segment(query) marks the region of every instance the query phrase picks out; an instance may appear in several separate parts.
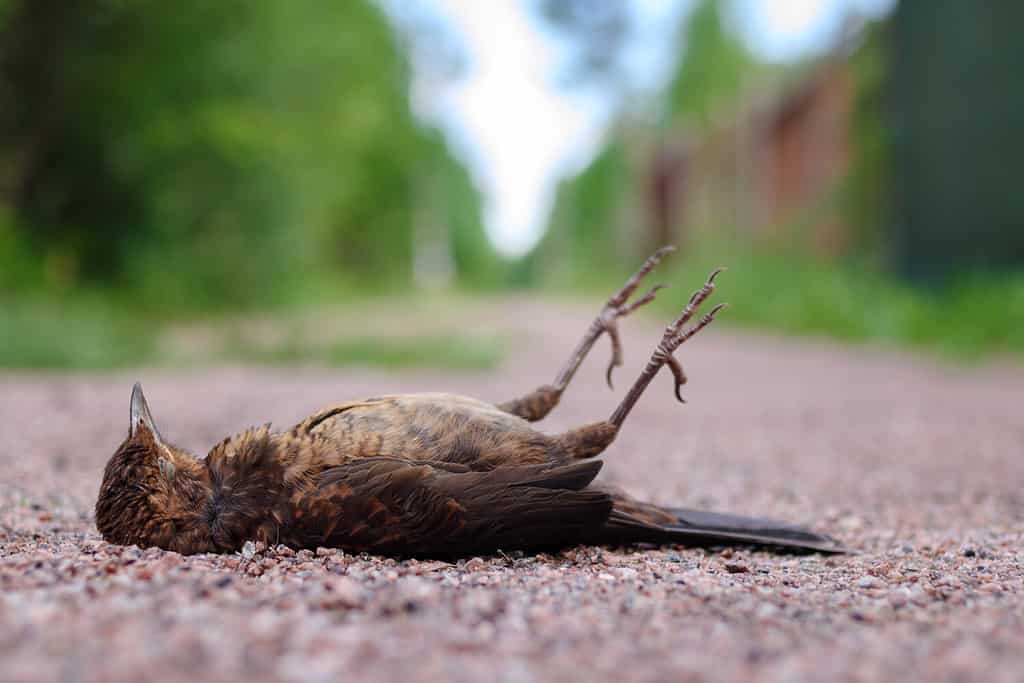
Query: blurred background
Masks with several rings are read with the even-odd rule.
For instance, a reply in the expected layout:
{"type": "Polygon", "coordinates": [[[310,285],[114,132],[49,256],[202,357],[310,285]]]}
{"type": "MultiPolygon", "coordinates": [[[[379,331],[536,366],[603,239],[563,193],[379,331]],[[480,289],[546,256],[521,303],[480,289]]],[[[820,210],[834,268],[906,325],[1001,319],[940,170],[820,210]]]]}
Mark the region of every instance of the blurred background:
{"type": "Polygon", "coordinates": [[[1024,94],[1017,29],[1024,24],[1024,3],[947,0],[411,0],[178,0],[0,0],[0,365],[11,367],[105,367],[211,359],[488,367],[500,358],[501,343],[469,325],[429,328],[413,341],[378,323],[416,309],[435,319],[489,302],[607,296],[657,245],[680,245],[666,276],[675,288],[655,304],[668,316],[717,264],[730,268],[719,289],[732,305],[726,324],[925,348],[966,358],[1024,352],[1024,94]]]}

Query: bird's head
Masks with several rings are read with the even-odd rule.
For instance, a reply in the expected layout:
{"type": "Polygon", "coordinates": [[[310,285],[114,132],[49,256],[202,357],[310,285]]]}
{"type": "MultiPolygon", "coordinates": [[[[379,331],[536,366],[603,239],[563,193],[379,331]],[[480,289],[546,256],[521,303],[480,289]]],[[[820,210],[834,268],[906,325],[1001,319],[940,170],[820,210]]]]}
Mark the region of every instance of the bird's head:
{"type": "Polygon", "coordinates": [[[164,441],[153,419],[140,385],[136,382],[131,397],[129,434],[106,465],[95,511],[97,528],[106,541],[123,545],[154,546],[181,552],[199,552],[206,549],[204,538],[208,536],[204,519],[208,497],[203,466],[193,455],[164,441]]]}

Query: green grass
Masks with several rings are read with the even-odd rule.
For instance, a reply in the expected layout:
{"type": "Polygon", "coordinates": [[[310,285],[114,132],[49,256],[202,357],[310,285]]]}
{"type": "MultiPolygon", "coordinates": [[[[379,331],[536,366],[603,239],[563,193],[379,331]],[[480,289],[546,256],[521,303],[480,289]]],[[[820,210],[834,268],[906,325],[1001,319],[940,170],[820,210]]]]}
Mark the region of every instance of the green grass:
{"type": "Polygon", "coordinates": [[[95,297],[85,296],[58,299],[45,296],[0,297],[0,366],[14,368],[77,369],[114,369],[152,362],[156,356],[156,327],[150,322],[130,315],[95,297]]]}
{"type": "Polygon", "coordinates": [[[656,304],[666,315],[677,311],[682,297],[698,287],[714,267],[725,266],[729,269],[718,278],[715,300],[731,304],[721,315],[722,322],[804,335],[817,335],[858,342],[872,342],[926,349],[962,359],[978,358],[991,353],[1024,354],[1024,273],[966,277],[941,291],[922,291],[867,267],[838,263],[828,264],[809,256],[786,252],[719,245],[676,255],[677,269],[668,277],[674,294],[663,293],[656,304]]]}
{"type": "Polygon", "coordinates": [[[461,371],[486,370],[496,367],[503,356],[502,342],[496,338],[445,335],[401,338],[377,337],[371,336],[345,339],[327,346],[309,345],[293,340],[277,345],[259,346],[232,345],[230,349],[220,354],[221,358],[228,360],[240,360],[268,364],[284,364],[310,362],[339,367],[358,366],[396,370],[426,368],[461,371]]]}
{"type": "MultiPolygon", "coordinates": [[[[499,364],[503,354],[501,339],[452,333],[442,322],[446,308],[462,309],[473,297],[430,299],[431,314],[411,325],[421,333],[413,337],[391,334],[387,326],[370,325],[383,310],[407,322],[416,308],[404,297],[334,299],[335,312],[346,317],[337,334],[321,329],[326,302],[312,302],[309,307],[268,311],[272,329],[288,332],[280,337],[249,331],[235,319],[218,314],[203,318],[168,319],[141,311],[115,295],[72,293],[61,295],[0,295],[0,367],[56,369],[113,369],[153,364],[198,365],[227,361],[278,364],[304,362],[335,366],[368,366],[387,369],[434,368],[449,370],[487,370],[499,364]],[[171,325],[184,329],[209,328],[204,342],[183,352],[167,342],[171,325]]],[[[793,253],[718,244],[675,254],[650,281],[668,281],[673,287],[661,293],[653,307],[664,317],[673,315],[716,265],[729,267],[718,279],[714,300],[731,304],[720,316],[721,323],[783,332],[922,349],[960,359],[977,359],[993,354],[1024,356],[1024,273],[968,277],[942,291],[920,291],[870,268],[847,264],[829,264],[793,253]]],[[[618,276],[592,272],[575,280],[591,293],[605,296],[622,282],[618,276]]]]}
{"type": "Polygon", "coordinates": [[[370,338],[345,340],[328,349],[327,359],[334,365],[371,365],[394,369],[425,367],[455,370],[487,370],[497,366],[503,356],[502,343],[494,338],[451,336],[400,339],[370,338]]]}
{"type": "MultiPolygon", "coordinates": [[[[238,334],[233,319],[215,316],[194,322],[212,330],[207,341],[184,353],[163,343],[170,325],[101,297],[81,295],[73,296],[8,296],[0,299],[0,367],[61,370],[114,369],[159,364],[174,366],[207,364],[215,362],[247,362],[265,364],[316,363],[332,366],[363,366],[390,369],[436,368],[446,370],[485,370],[497,366],[503,355],[503,346],[499,338],[439,333],[412,337],[391,337],[382,334],[343,338],[338,341],[316,343],[299,334],[290,334],[277,341],[238,334]]],[[[282,311],[272,314],[281,329],[290,329],[297,314],[282,311]]],[[[172,321],[188,329],[189,321],[172,321]]]]}

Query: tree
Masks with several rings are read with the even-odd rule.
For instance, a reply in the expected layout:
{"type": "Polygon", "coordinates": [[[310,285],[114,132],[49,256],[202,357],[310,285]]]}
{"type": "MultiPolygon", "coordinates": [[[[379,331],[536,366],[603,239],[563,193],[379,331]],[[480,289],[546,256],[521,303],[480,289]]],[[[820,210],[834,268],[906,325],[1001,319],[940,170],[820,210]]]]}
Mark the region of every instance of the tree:
{"type": "Polygon", "coordinates": [[[696,128],[708,127],[714,116],[736,103],[756,66],[756,62],[737,38],[729,33],[723,22],[722,3],[715,0],[701,0],[687,20],[682,45],[683,55],[665,96],[668,119],[675,123],[696,128]]]}
{"type": "MultiPolygon", "coordinates": [[[[198,306],[265,302],[280,298],[299,281],[334,272],[362,284],[410,281],[417,174],[430,173],[451,158],[414,119],[409,106],[409,68],[392,29],[378,8],[365,1],[325,3],[314,0],[180,0],[0,0],[0,94],[7,105],[0,115],[0,202],[13,212],[18,233],[43,263],[60,263],[65,281],[138,288],[153,305],[198,306]]],[[[471,203],[476,197],[468,186],[462,196],[471,203]]]]}

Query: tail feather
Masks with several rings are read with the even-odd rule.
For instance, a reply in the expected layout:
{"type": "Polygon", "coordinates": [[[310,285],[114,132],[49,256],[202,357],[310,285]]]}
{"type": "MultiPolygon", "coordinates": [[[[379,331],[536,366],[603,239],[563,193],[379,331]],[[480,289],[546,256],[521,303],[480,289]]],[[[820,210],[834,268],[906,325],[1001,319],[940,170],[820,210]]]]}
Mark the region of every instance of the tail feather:
{"type": "Polygon", "coordinates": [[[776,520],[681,508],[666,508],[644,503],[617,493],[613,494],[614,508],[607,521],[600,531],[603,543],[675,543],[692,546],[706,546],[745,544],[768,546],[781,549],[839,553],[849,552],[834,539],[797,525],[776,520]]]}

